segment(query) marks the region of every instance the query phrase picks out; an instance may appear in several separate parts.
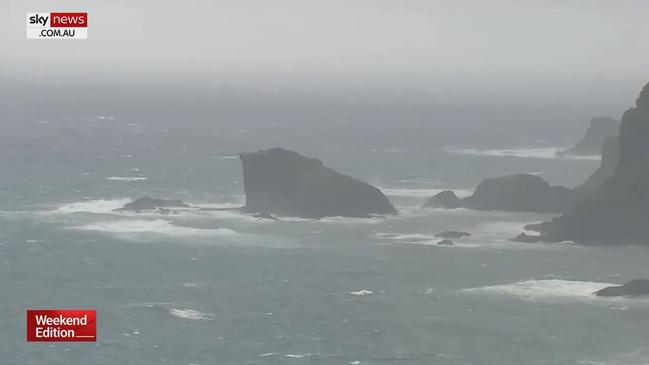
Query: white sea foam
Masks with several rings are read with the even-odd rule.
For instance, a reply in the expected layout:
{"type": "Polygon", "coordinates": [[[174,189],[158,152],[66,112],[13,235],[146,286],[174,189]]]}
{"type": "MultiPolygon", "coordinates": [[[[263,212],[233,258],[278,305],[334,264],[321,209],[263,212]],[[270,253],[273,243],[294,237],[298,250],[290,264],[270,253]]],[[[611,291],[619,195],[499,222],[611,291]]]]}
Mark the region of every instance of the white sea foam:
{"type": "Polygon", "coordinates": [[[204,313],[197,310],[189,309],[184,309],[170,308],[169,313],[174,316],[179,318],[193,320],[214,320],[215,315],[211,313],[204,313]]]}
{"type": "MultiPolygon", "coordinates": [[[[378,224],[385,220],[381,217],[366,218],[348,217],[336,216],[334,217],[328,217],[322,218],[318,220],[313,220],[311,221],[324,223],[343,224],[378,224]]],[[[293,220],[296,221],[300,220],[300,217],[293,220]]]]}
{"type": "Polygon", "coordinates": [[[617,284],[601,282],[577,281],[567,280],[551,279],[549,280],[531,280],[518,282],[510,284],[505,284],[473,288],[462,290],[463,293],[503,294],[524,300],[533,300],[571,299],[596,299],[594,292],[609,286],[617,284]]]}
{"type": "Polygon", "coordinates": [[[428,198],[433,196],[443,191],[449,190],[453,190],[458,197],[464,197],[472,195],[472,191],[465,189],[450,189],[428,188],[384,188],[380,187],[380,189],[385,195],[393,197],[399,197],[422,198],[428,198]]]}
{"type": "Polygon", "coordinates": [[[102,214],[103,213],[110,213],[114,210],[122,207],[126,204],[130,203],[133,199],[124,198],[122,199],[118,199],[106,200],[102,199],[77,202],[66,204],[58,208],[57,211],[63,213],[71,213],[82,212],[102,214]]]}
{"type": "Polygon", "coordinates": [[[109,177],[105,177],[105,179],[109,181],[122,182],[130,182],[145,181],[149,179],[145,177],[123,177],[115,176],[111,176],[109,177]]]}
{"type": "Polygon", "coordinates": [[[432,235],[417,233],[411,233],[409,234],[394,234],[391,238],[395,240],[412,241],[421,241],[434,240],[437,238],[432,235]]]}
{"type": "Polygon", "coordinates": [[[134,219],[122,219],[118,220],[102,221],[74,227],[74,229],[90,231],[96,231],[121,234],[130,234],[151,233],[170,236],[208,236],[235,237],[241,234],[233,230],[225,228],[207,229],[201,229],[177,225],[165,220],[159,219],[152,220],[134,219]]]}
{"type": "Polygon", "coordinates": [[[285,357],[290,358],[296,358],[298,359],[312,356],[312,354],[310,353],[306,353],[304,354],[286,354],[285,357]]]}
{"type": "Polygon", "coordinates": [[[523,148],[501,149],[486,149],[466,148],[450,147],[445,149],[447,153],[455,154],[476,156],[499,157],[535,158],[548,159],[565,159],[590,160],[599,161],[602,156],[596,155],[577,156],[579,155],[556,156],[556,153],[566,149],[562,147],[523,148]]]}
{"type": "Polygon", "coordinates": [[[357,291],[351,291],[348,293],[349,295],[358,296],[365,296],[374,294],[373,291],[364,289],[357,291]]]}

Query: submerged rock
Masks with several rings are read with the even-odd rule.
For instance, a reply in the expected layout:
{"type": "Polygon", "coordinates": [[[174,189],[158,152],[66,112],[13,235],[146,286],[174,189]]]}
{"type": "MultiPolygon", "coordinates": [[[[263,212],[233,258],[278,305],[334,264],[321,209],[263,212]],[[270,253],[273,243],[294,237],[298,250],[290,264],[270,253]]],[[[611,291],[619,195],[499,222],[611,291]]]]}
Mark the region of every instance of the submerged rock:
{"type": "Polygon", "coordinates": [[[243,209],[247,212],[309,218],[319,218],[333,216],[362,217],[370,217],[374,215],[390,215],[398,213],[384,194],[376,187],[346,175],[341,174],[323,165],[321,161],[303,156],[295,152],[277,148],[253,153],[244,153],[240,155],[243,166],[243,175],[246,204],[243,209]]]}
{"type": "Polygon", "coordinates": [[[619,245],[626,244],[649,245],[649,172],[649,84],[647,84],[640,93],[635,106],[623,114],[619,137],[619,158],[616,165],[614,175],[586,195],[578,205],[568,213],[542,225],[541,230],[548,240],[557,241],[571,240],[581,244],[619,245]]]}
{"type": "Polygon", "coordinates": [[[455,192],[448,190],[450,191],[444,191],[437,194],[427,200],[421,208],[435,208],[454,209],[462,207],[462,200],[456,196],[455,192]]]}
{"type": "Polygon", "coordinates": [[[604,141],[610,137],[617,136],[620,126],[620,122],[612,118],[606,117],[597,117],[592,119],[588,128],[583,138],[573,147],[565,151],[557,152],[557,156],[578,155],[595,155],[600,154],[604,141]]]}
{"type": "Polygon", "coordinates": [[[438,242],[437,241],[437,245],[453,246],[454,245],[453,241],[452,241],[448,239],[445,239],[438,242]]]}
{"type": "Polygon", "coordinates": [[[642,296],[649,295],[649,280],[640,279],[636,279],[628,282],[626,284],[618,286],[610,286],[602,289],[594,293],[597,296],[607,297],[628,296],[642,296]]]}
{"type": "Polygon", "coordinates": [[[445,231],[435,235],[435,237],[442,238],[453,238],[458,239],[467,236],[471,236],[471,234],[467,232],[459,231],[445,231]]]}
{"type": "Polygon", "coordinates": [[[429,199],[422,207],[426,208],[430,207],[449,208],[465,208],[477,210],[493,210],[519,212],[537,212],[542,213],[563,212],[575,205],[579,198],[579,194],[563,186],[552,186],[540,177],[532,174],[515,174],[496,178],[484,179],[478,186],[472,196],[462,199],[458,198],[452,191],[446,191],[438,194],[429,199]]]}
{"type": "Polygon", "coordinates": [[[271,214],[265,213],[254,213],[250,215],[255,218],[260,219],[277,220],[275,221],[279,220],[279,219],[271,214]]]}
{"type": "Polygon", "coordinates": [[[172,212],[167,208],[187,208],[191,206],[180,200],[155,199],[148,196],[145,196],[123,206],[123,207],[116,209],[118,211],[132,211],[155,210],[160,209],[164,214],[168,214],[172,212]]]}

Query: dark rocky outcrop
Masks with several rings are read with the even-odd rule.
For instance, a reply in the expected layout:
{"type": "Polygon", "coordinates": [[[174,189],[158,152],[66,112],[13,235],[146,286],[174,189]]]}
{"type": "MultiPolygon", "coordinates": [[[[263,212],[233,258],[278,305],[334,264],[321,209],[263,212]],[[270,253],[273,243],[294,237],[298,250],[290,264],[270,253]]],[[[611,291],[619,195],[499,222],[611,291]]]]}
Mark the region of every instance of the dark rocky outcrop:
{"type": "Polygon", "coordinates": [[[311,218],[319,218],[331,216],[366,217],[377,215],[390,215],[398,213],[387,198],[378,188],[346,175],[341,174],[323,165],[321,161],[303,156],[295,152],[277,148],[253,153],[244,153],[240,155],[243,166],[243,177],[247,203],[243,209],[247,212],[311,218]]]}
{"type": "Polygon", "coordinates": [[[571,240],[578,243],[615,245],[624,244],[649,245],[649,84],[646,84],[636,102],[636,106],[625,112],[622,119],[619,137],[619,157],[614,176],[592,191],[570,212],[540,226],[541,232],[545,235],[547,240],[558,241],[571,240]]]}
{"type": "Polygon", "coordinates": [[[649,280],[640,279],[636,279],[628,282],[626,284],[618,286],[610,286],[602,289],[594,293],[597,296],[608,297],[631,296],[644,296],[649,295],[649,280]]]}
{"type": "Polygon", "coordinates": [[[477,210],[494,210],[520,212],[538,212],[542,213],[563,212],[574,206],[580,196],[570,189],[560,186],[551,186],[539,176],[528,174],[515,174],[496,178],[484,179],[478,186],[472,196],[462,199],[458,198],[452,191],[446,191],[438,194],[429,199],[422,207],[427,208],[446,208],[451,209],[460,207],[477,210]]]}
{"type": "Polygon", "coordinates": [[[471,234],[467,232],[459,231],[445,231],[435,235],[435,237],[440,238],[451,238],[458,239],[467,236],[471,236],[471,234]]]}
{"type": "Polygon", "coordinates": [[[132,202],[127,204],[120,208],[116,209],[118,211],[133,211],[156,210],[161,210],[161,212],[167,214],[172,212],[167,208],[188,208],[191,206],[180,200],[155,199],[148,196],[144,196],[144,197],[137,199],[132,202]]]}
{"type": "Polygon", "coordinates": [[[437,245],[446,246],[452,246],[454,245],[453,241],[452,241],[448,239],[443,239],[445,240],[439,240],[441,241],[437,242],[437,245]]]}
{"type": "Polygon", "coordinates": [[[621,124],[615,119],[606,117],[597,117],[592,119],[588,128],[583,138],[573,147],[564,151],[557,152],[557,156],[564,156],[573,155],[577,156],[582,155],[595,155],[600,154],[604,141],[611,136],[617,136],[621,124]]]}

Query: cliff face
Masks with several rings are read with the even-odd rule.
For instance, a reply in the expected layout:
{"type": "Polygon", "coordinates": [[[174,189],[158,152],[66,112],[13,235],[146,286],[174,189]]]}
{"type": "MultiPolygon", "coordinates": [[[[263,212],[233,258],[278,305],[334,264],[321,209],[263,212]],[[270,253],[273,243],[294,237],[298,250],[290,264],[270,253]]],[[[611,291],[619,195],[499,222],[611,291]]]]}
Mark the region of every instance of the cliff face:
{"type": "Polygon", "coordinates": [[[589,176],[587,180],[575,189],[581,193],[585,194],[594,190],[600,186],[609,179],[615,175],[617,164],[619,160],[620,150],[619,141],[619,137],[616,135],[606,139],[602,147],[601,160],[600,166],[594,173],[589,176]]]}
{"type": "Polygon", "coordinates": [[[586,244],[636,244],[649,245],[649,83],[642,91],[636,102],[636,106],[625,113],[622,119],[619,138],[620,152],[614,175],[603,184],[588,194],[582,202],[571,212],[541,226],[541,231],[548,240],[571,240],[586,244]]]}
{"type": "Polygon", "coordinates": [[[477,210],[494,210],[520,212],[538,212],[542,213],[555,212],[565,212],[577,202],[580,195],[565,187],[559,186],[552,186],[540,177],[528,174],[515,174],[496,178],[484,179],[478,186],[473,194],[469,197],[462,199],[457,198],[453,192],[448,191],[440,193],[428,200],[423,207],[456,208],[460,207],[477,210]]]}
{"type": "Polygon", "coordinates": [[[243,166],[243,175],[246,200],[245,210],[249,212],[265,213],[310,218],[319,218],[333,216],[366,217],[373,215],[397,214],[397,212],[387,198],[378,188],[348,176],[339,173],[323,165],[321,161],[303,156],[295,152],[277,148],[254,153],[245,153],[240,155],[243,166]]]}
{"type": "Polygon", "coordinates": [[[573,147],[565,151],[558,152],[557,155],[561,156],[570,155],[596,155],[600,153],[604,141],[609,137],[617,135],[620,127],[620,123],[614,119],[606,117],[598,117],[592,119],[588,128],[583,138],[573,147]]]}

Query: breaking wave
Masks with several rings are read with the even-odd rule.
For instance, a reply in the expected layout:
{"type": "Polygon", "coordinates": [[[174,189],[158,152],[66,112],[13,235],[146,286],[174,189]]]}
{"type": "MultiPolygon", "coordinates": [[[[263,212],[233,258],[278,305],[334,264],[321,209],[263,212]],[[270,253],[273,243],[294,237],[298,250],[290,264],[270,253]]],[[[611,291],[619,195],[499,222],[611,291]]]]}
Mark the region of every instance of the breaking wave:
{"type": "Polygon", "coordinates": [[[181,226],[165,220],[159,219],[151,220],[129,219],[96,222],[80,226],[72,227],[73,229],[89,231],[97,231],[111,233],[126,234],[149,233],[172,236],[220,236],[233,237],[241,234],[231,229],[224,228],[208,229],[203,229],[181,226]]]}
{"type": "Polygon", "coordinates": [[[491,157],[506,157],[529,158],[554,159],[566,159],[589,160],[599,161],[602,157],[598,155],[589,155],[581,156],[577,155],[557,156],[556,153],[565,150],[565,147],[524,148],[500,149],[487,149],[465,148],[450,147],[445,149],[449,154],[491,157]]]}
{"type": "Polygon", "coordinates": [[[577,281],[552,279],[546,280],[530,280],[513,283],[466,289],[462,290],[463,293],[484,294],[502,294],[507,295],[524,300],[540,300],[563,299],[598,299],[593,293],[608,286],[617,284],[601,282],[577,281]]]}
{"type": "Polygon", "coordinates": [[[122,207],[126,204],[130,203],[133,199],[126,198],[121,199],[103,200],[105,199],[91,200],[71,203],[63,205],[57,208],[57,211],[63,213],[74,213],[83,212],[100,214],[105,213],[110,213],[114,210],[122,207]]]}

